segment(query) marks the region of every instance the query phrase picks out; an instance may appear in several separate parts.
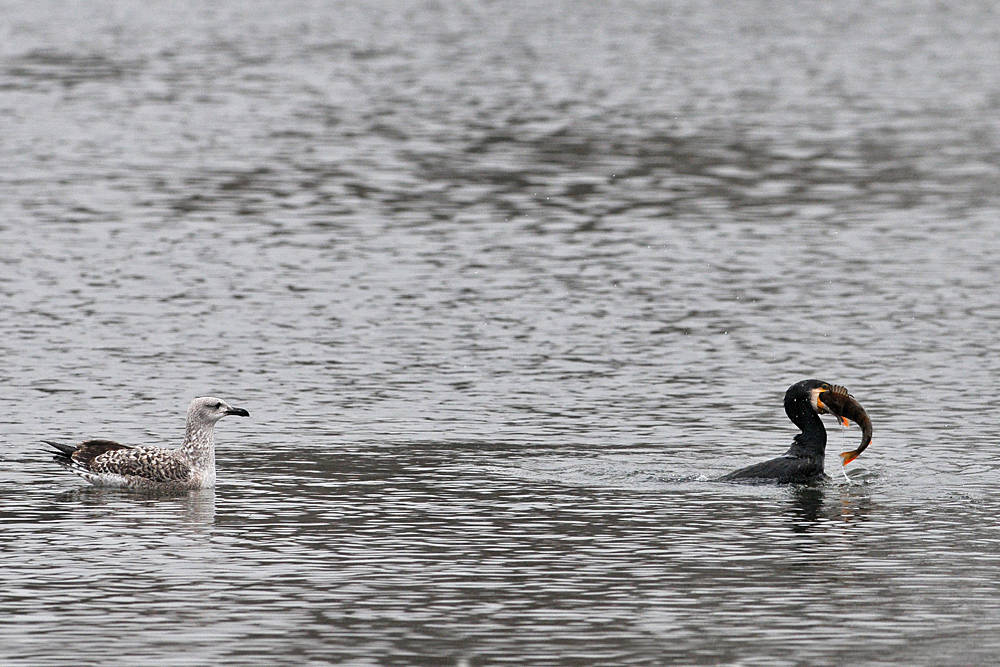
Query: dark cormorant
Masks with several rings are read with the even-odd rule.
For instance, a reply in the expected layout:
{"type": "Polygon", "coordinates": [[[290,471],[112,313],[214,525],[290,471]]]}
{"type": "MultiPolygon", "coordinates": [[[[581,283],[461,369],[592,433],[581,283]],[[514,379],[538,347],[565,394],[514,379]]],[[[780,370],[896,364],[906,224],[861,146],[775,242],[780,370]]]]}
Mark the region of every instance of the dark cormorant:
{"type": "Polygon", "coordinates": [[[824,472],[824,464],[827,435],[819,414],[831,414],[846,422],[847,417],[862,426],[862,444],[857,450],[842,455],[845,466],[867,447],[871,440],[871,423],[863,408],[844,388],[817,380],[802,380],[787,389],[784,399],[784,407],[788,418],[803,431],[795,437],[790,448],[783,456],[740,469],[721,477],[721,481],[738,481],[806,484],[828,479],[824,472]]]}

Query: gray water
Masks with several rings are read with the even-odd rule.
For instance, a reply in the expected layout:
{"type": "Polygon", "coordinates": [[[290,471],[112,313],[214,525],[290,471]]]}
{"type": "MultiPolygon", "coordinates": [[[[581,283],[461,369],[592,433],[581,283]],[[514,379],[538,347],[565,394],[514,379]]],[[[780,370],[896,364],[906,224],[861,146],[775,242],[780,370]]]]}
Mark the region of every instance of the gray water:
{"type": "Polygon", "coordinates": [[[1000,652],[1000,432],[994,412],[1000,359],[997,254],[1000,244],[1000,16],[992,3],[513,2],[6,2],[0,9],[0,553],[0,662],[6,665],[992,665],[1000,652]],[[219,487],[210,492],[148,497],[93,489],[52,463],[39,441],[107,437],[134,444],[179,445],[187,402],[213,394],[251,411],[251,420],[224,419],[217,429],[219,487]],[[722,472],[783,453],[795,431],[780,406],[785,387],[808,376],[848,386],[874,420],[874,443],[843,478],[836,453],[856,447],[861,434],[829,424],[828,484],[812,489],[713,483],[722,472]]]}

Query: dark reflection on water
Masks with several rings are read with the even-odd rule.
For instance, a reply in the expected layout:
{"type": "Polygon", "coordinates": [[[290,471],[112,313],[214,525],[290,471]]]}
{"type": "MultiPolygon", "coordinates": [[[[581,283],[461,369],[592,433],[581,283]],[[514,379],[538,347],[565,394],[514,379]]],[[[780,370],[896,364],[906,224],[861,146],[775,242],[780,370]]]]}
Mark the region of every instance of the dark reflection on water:
{"type": "MultiPolygon", "coordinates": [[[[0,64],[0,304],[0,437],[1,661],[5,664],[421,665],[559,664],[922,665],[988,663],[997,652],[997,465],[992,388],[1000,371],[995,261],[998,184],[996,10],[984,4],[840,6],[676,3],[268,3],[55,5],[42,2],[8,7],[0,64]],[[217,430],[220,488],[211,492],[147,497],[90,489],[49,461],[37,442],[103,436],[131,443],[178,444],[187,402],[205,393],[231,398],[255,416],[217,430]],[[730,470],[783,452],[794,433],[780,406],[785,387],[807,376],[847,385],[873,416],[875,438],[846,481],[831,456],[829,484],[813,488],[747,487],[710,481],[730,470]]],[[[859,431],[830,429],[831,452],[855,448],[859,431]]]]}
{"type": "Polygon", "coordinates": [[[824,498],[824,493],[821,488],[805,487],[800,487],[793,490],[793,496],[789,514],[793,519],[793,529],[797,532],[804,532],[817,521],[820,515],[820,511],[824,498]]]}

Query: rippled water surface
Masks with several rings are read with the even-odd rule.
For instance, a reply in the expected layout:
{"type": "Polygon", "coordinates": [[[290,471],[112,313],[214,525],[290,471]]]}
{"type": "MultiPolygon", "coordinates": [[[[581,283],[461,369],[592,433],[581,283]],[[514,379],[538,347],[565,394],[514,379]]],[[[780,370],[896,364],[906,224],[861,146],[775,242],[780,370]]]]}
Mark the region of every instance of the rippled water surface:
{"type": "Polygon", "coordinates": [[[0,661],[7,665],[991,665],[1000,651],[1000,434],[994,409],[1000,360],[997,251],[1000,246],[1000,14],[990,3],[504,2],[4,2],[0,30],[0,517],[0,661]],[[39,441],[104,436],[135,444],[179,445],[186,404],[197,395],[219,395],[253,414],[217,427],[219,485],[214,491],[149,497],[96,490],[52,464],[39,441]],[[812,489],[713,483],[721,473],[783,452],[795,431],[780,407],[785,387],[808,376],[847,385],[872,415],[876,439],[844,479],[835,453],[856,447],[860,432],[830,427],[829,483],[812,489]]]}

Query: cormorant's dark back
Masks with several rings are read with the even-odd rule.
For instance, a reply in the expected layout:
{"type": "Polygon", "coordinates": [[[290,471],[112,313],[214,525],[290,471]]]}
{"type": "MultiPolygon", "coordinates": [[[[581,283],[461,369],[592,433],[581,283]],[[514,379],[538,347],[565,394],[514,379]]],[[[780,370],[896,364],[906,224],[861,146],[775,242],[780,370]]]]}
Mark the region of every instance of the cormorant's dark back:
{"type": "Polygon", "coordinates": [[[862,407],[841,387],[817,380],[802,380],[787,389],[784,399],[784,406],[787,416],[801,431],[793,440],[791,447],[783,456],[738,470],[721,477],[721,481],[761,482],[807,484],[826,479],[824,464],[827,435],[819,414],[832,414],[840,418],[848,417],[861,423],[863,431],[863,444],[858,451],[863,450],[871,440],[871,425],[862,407]]]}

